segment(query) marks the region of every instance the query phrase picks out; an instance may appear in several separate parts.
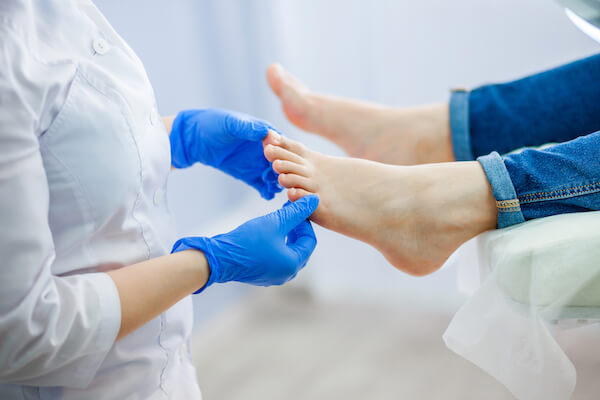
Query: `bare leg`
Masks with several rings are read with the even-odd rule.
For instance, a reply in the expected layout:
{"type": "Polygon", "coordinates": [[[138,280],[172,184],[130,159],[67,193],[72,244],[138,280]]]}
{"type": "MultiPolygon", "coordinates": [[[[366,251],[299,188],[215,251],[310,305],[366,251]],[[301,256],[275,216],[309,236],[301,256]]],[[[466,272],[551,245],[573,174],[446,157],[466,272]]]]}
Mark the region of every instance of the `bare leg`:
{"type": "Polygon", "coordinates": [[[368,243],[378,249],[395,267],[412,275],[421,276],[436,271],[461,244],[477,234],[496,227],[496,210],[495,201],[483,170],[477,162],[433,164],[409,167],[388,165],[360,159],[333,157],[313,152],[301,144],[290,139],[272,133],[264,140],[266,157],[271,161],[282,185],[289,189],[288,196],[292,202],[309,193],[317,193],[320,198],[319,207],[310,219],[324,227],[368,243]]]}
{"type": "Polygon", "coordinates": [[[351,156],[397,165],[409,165],[425,163],[454,161],[448,118],[448,106],[444,104],[411,108],[394,108],[321,94],[311,92],[307,87],[276,63],[267,69],[267,78],[271,87],[282,103],[283,110],[290,121],[303,130],[321,135],[337,144],[351,156]]]}

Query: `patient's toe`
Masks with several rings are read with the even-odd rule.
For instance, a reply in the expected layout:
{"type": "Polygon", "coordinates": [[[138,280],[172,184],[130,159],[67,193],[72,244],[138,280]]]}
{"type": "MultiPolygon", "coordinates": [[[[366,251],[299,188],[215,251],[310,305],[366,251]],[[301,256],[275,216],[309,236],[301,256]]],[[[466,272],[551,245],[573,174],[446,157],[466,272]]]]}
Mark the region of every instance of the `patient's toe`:
{"type": "Polygon", "coordinates": [[[280,140],[281,140],[281,142],[280,146],[292,152],[301,156],[302,156],[306,153],[307,149],[302,143],[296,141],[289,138],[285,137],[282,136],[280,140]]]}
{"type": "Polygon", "coordinates": [[[278,180],[281,185],[286,188],[298,188],[306,190],[315,193],[318,186],[310,179],[306,177],[294,174],[280,174],[278,180]]]}
{"type": "Polygon", "coordinates": [[[281,147],[269,144],[265,147],[264,152],[265,156],[269,162],[273,162],[276,160],[285,160],[293,162],[297,164],[304,164],[304,159],[300,156],[292,152],[281,147]]]}
{"type": "Polygon", "coordinates": [[[309,171],[307,167],[303,165],[299,164],[286,160],[277,159],[273,163],[273,168],[278,174],[285,173],[290,173],[299,175],[304,176],[309,176],[309,171]]]}
{"type": "Polygon", "coordinates": [[[293,202],[305,196],[313,194],[314,193],[312,193],[300,188],[292,188],[288,190],[288,199],[293,202]]]}

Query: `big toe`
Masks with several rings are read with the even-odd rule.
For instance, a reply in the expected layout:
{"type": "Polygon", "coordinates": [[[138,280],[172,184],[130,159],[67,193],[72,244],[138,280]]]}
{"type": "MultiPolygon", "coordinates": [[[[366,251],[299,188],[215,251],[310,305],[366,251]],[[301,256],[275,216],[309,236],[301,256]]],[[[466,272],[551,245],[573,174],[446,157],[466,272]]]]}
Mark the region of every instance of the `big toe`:
{"type": "Polygon", "coordinates": [[[267,80],[271,88],[275,94],[279,97],[281,97],[282,88],[283,84],[282,79],[283,81],[283,67],[279,64],[271,64],[267,69],[267,80]]]}
{"type": "Polygon", "coordinates": [[[279,97],[292,95],[293,94],[301,94],[308,91],[305,85],[286,70],[281,65],[276,63],[269,66],[267,70],[267,79],[269,84],[272,89],[279,97]]]}
{"type": "Polygon", "coordinates": [[[280,99],[285,112],[294,123],[302,122],[307,112],[308,103],[307,102],[307,95],[309,91],[304,84],[303,84],[288,72],[279,64],[272,64],[267,70],[267,80],[271,88],[280,99]]]}

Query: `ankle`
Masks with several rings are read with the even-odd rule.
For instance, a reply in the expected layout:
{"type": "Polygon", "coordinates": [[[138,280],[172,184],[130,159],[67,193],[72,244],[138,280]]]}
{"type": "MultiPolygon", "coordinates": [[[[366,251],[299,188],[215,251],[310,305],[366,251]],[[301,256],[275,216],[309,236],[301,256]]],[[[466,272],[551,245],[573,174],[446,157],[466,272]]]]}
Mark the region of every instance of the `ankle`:
{"type": "Polygon", "coordinates": [[[448,104],[435,104],[422,106],[406,108],[398,108],[394,109],[389,126],[405,138],[406,144],[412,146],[414,154],[413,164],[419,164],[449,162],[455,161],[452,145],[449,121],[449,113],[448,104]]]}
{"type": "Polygon", "coordinates": [[[431,191],[428,195],[428,202],[438,209],[438,215],[441,223],[449,232],[454,231],[456,238],[460,241],[458,245],[485,231],[496,228],[497,210],[491,187],[483,170],[477,161],[472,162],[459,162],[423,165],[424,169],[429,178],[425,179],[430,182],[431,191]]]}

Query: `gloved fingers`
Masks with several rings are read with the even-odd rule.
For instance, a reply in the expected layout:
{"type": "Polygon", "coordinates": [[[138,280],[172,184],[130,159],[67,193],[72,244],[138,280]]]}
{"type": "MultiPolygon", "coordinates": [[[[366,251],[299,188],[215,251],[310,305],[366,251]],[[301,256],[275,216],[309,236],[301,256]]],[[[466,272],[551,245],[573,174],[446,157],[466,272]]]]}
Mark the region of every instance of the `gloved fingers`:
{"type": "Polygon", "coordinates": [[[281,192],[283,188],[278,181],[278,176],[272,168],[271,164],[269,162],[269,166],[265,169],[261,175],[262,184],[261,196],[266,199],[269,200],[273,198],[275,194],[281,192]]]}
{"type": "Polygon", "coordinates": [[[269,163],[267,168],[265,168],[265,169],[261,175],[261,178],[263,182],[268,183],[273,183],[278,182],[278,174],[273,170],[272,165],[273,164],[269,163]]]}
{"type": "Polygon", "coordinates": [[[259,120],[244,114],[231,112],[225,116],[225,127],[227,132],[233,136],[238,137],[236,138],[252,141],[260,141],[266,137],[271,127],[266,121],[259,120]]]}
{"type": "Polygon", "coordinates": [[[320,200],[317,195],[309,195],[311,196],[306,196],[292,203],[287,203],[280,209],[275,212],[276,215],[279,221],[281,232],[287,234],[310,216],[316,209],[320,200]]]}
{"type": "Polygon", "coordinates": [[[306,220],[302,222],[288,234],[288,247],[298,255],[298,261],[301,265],[300,268],[304,267],[308,259],[316,247],[317,243],[317,239],[310,221],[306,220]]]}
{"type": "Polygon", "coordinates": [[[268,181],[263,180],[261,176],[259,176],[253,179],[243,181],[250,186],[257,190],[261,197],[266,200],[272,200],[275,196],[275,194],[279,193],[282,189],[277,181],[268,181]]]}
{"type": "Polygon", "coordinates": [[[316,241],[314,230],[309,220],[304,220],[297,226],[290,231],[287,236],[287,242],[288,246],[294,245],[301,239],[305,237],[311,238],[316,241]]]}
{"type": "Polygon", "coordinates": [[[280,286],[294,279],[297,275],[299,270],[303,268],[301,267],[305,267],[304,266],[303,264],[298,270],[298,271],[289,277],[285,280],[277,284],[280,286]]]}

